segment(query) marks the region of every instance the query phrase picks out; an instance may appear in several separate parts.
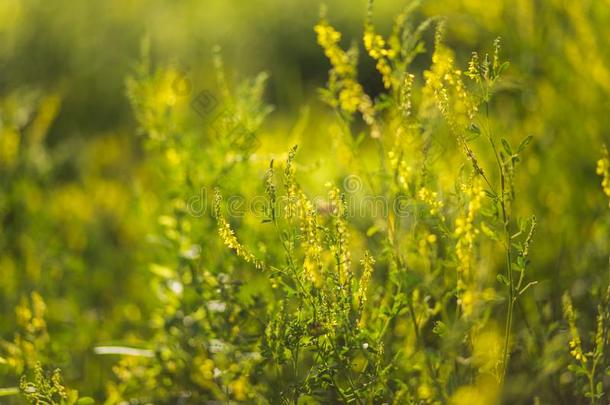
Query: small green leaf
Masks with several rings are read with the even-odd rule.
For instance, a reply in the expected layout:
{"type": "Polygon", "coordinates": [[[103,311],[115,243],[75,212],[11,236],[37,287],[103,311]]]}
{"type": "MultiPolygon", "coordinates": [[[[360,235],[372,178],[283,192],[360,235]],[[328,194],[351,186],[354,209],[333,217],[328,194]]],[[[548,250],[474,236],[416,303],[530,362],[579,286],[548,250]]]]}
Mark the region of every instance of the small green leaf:
{"type": "Polygon", "coordinates": [[[375,225],[374,225],[367,229],[366,233],[367,237],[370,237],[374,235],[380,231],[379,227],[375,225]]]}
{"type": "Polygon", "coordinates": [[[483,221],[481,224],[481,231],[488,237],[492,240],[498,242],[500,241],[500,238],[496,232],[485,224],[483,221]]]}
{"type": "Polygon", "coordinates": [[[95,404],[95,400],[93,398],[89,397],[81,397],[83,398],[79,398],[75,403],[75,405],[90,405],[95,404]]]}
{"type": "Polygon", "coordinates": [[[504,275],[500,274],[498,274],[497,277],[496,277],[499,282],[507,286],[509,285],[509,281],[508,280],[504,275]]]}
{"type": "Polygon", "coordinates": [[[175,274],[174,270],[173,270],[168,267],[153,263],[149,265],[149,269],[152,273],[157,275],[163,278],[169,279],[174,277],[176,275],[175,274]]]}
{"type": "Polygon", "coordinates": [[[498,68],[496,72],[496,76],[498,76],[502,74],[505,70],[507,70],[510,65],[511,64],[507,61],[503,63],[498,67],[498,68]]]}
{"type": "Polygon", "coordinates": [[[437,335],[442,337],[446,335],[448,330],[446,325],[441,321],[436,321],[433,328],[433,333],[437,334],[437,335]]]}
{"type": "Polygon", "coordinates": [[[485,194],[490,198],[495,199],[497,198],[495,197],[497,197],[495,193],[490,190],[484,189],[485,194]]]}
{"type": "Polygon", "coordinates": [[[511,265],[512,265],[511,267],[513,271],[518,272],[520,273],[524,271],[524,268],[519,265],[518,263],[514,262],[512,262],[511,265]]]}
{"type": "Polygon", "coordinates": [[[512,150],[508,141],[504,138],[502,138],[501,141],[503,147],[506,153],[510,156],[514,155],[513,154],[512,150]]]}
{"type": "Polygon", "coordinates": [[[522,140],[518,147],[517,153],[519,153],[523,151],[531,141],[533,138],[533,136],[532,135],[528,135],[525,139],[522,140]]]}

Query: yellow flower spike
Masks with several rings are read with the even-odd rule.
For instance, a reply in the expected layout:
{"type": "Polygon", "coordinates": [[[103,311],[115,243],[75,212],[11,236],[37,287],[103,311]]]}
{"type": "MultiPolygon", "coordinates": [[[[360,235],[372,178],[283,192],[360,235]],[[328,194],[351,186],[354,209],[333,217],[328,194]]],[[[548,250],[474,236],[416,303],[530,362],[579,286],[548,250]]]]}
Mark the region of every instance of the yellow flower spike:
{"type": "MultiPolygon", "coordinates": [[[[437,198],[438,194],[429,190],[425,187],[422,187],[418,192],[418,198],[429,206],[429,211],[430,215],[437,215],[444,205],[442,201],[437,198]]],[[[445,218],[441,214],[441,219],[445,218]]]]}
{"type": "Polygon", "coordinates": [[[362,86],[357,82],[356,73],[357,49],[353,48],[348,52],[345,51],[338,45],[342,35],[337,31],[324,18],[313,28],[317,35],[317,39],[318,43],[323,49],[332,66],[331,79],[336,86],[338,91],[336,103],[341,109],[350,114],[354,113],[358,110],[362,110],[363,115],[366,115],[368,97],[364,93],[362,86]]]}
{"type": "MultiPolygon", "coordinates": [[[[476,216],[481,207],[484,194],[480,180],[476,178],[465,192],[470,199],[467,208],[466,213],[455,219],[454,237],[456,238],[456,254],[458,262],[457,268],[458,278],[458,284],[466,285],[470,281],[473,256],[474,246],[479,230],[475,223],[476,216]]],[[[462,309],[466,315],[472,311],[473,299],[472,292],[459,293],[460,295],[462,309]]]]}
{"type": "Polygon", "coordinates": [[[214,211],[218,226],[218,233],[225,246],[234,251],[237,255],[247,262],[254,264],[257,269],[264,269],[264,263],[257,258],[239,242],[233,230],[230,225],[222,215],[220,206],[222,199],[219,190],[215,190],[214,211]]]}
{"type": "Polygon", "coordinates": [[[602,181],[601,184],[603,192],[609,199],[609,208],[610,206],[610,159],[607,146],[603,144],[602,151],[602,157],[598,160],[596,169],[596,173],[602,177],[602,181]]]}
{"type": "Polygon", "coordinates": [[[571,339],[568,344],[571,349],[570,353],[575,359],[583,364],[587,363],[587,360],[583,353],[581,339],[580,334],[576,325],[576,313],[573,307],[572,301],[569,295],[565,293],[562,298],[563,310],[564,316],[568,323],[571,339]]]}
{"type": "Polygon", "coordinates": [[[474,51],[468,65],[468,70],[466,74],[468,77],[478,83],[479,83],[481,79],[480,75],[479,66],[480,65],[478,53],[474,51]]]}
{"type": "Polygon", "coordinates": [[[370,281],[374,268],[375,261],[373,257],[366,250],[364,258],[360,261],[363,268],[363,272],[359,283],[358,296],[358,303],[361,311],[366,301],[366,295],[370,281]]]}
{"type": "Polygon", "coordinates": [[[370,23],[365,24],[365,30],[363,40],[365,48],[370,56],[377,62],[376,65],[377,70],[381,73],[384,86],[387,90],[392,87],[392,69],[387,58],[392,59],[396,53],[386,48],[386,43],[382,36],[375,33],[373,25],[370,23]]]}

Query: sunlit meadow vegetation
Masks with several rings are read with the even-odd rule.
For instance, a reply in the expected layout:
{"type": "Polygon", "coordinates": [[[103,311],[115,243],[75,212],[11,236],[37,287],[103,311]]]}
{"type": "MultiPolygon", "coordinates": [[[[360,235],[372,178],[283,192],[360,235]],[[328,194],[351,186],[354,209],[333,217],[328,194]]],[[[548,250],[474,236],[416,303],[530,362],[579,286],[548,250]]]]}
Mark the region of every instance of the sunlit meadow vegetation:
{"type": "Polygon", "coordinates": [[[0,0],[0,404],[200,404],[211,403],[500,404],[607,404],[610,397],[610,1],[551,1],[364,1],[332,0],[321,6],[307,1],[118,1],[94,2],[0,0]]]}

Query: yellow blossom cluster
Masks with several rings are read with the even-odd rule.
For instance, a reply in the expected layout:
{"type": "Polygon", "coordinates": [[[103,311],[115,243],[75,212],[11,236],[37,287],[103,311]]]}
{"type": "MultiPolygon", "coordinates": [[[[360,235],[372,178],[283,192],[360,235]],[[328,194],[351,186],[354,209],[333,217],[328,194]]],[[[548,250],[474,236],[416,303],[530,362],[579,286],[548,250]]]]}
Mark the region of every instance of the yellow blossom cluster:
{"type": "MultiPolygon", "coordinates": [[[[289,152],[284,171],[284,185],[286,192],[286,200],[287,204],[285,208],[286,210],[286,217],[289,219],[296,217],[299,213],[298,199],[299,193],[299,188],[295,178],[296,170],[293,161],[296,155],[297,147],[293,147],[289,152]]],[[[276,197],[272,197],[273,200],[276,197]]]]}
{"type": "Polygon", "coordinates": [[[351,278],[351,255],[349,251],[349,240],[350,236],[348,230],[346,218],[347,214],[345,201],[339,189],[335,186],[330,185],[328,196],[332,209],[333,223],[337,237],[335,244],[330,248],[337,261],[339,273],[339,279],[342,284],[348,283],[351,278]]]}
{"type": "Polygon", "coordinates": [[[469,199],[466,214],[460,217],[455,220],[455,226],[454,235],[457,239],[456,246],[456,253],[458,261],[457,271],[459,276],[458,283],[458,287],[463,287],[463,280],[469,279],[471,271],[472,259],[472,255],[475,239],[479,232],[475,224],[476,215],[480,209],[482,204],[482,200],[485,195],[481,183],[478,178],[472,181],[471,187],[464,189],[465,193],[469,199]]]}
{"type": "Polygon", "coordinates": [[[217,189],[214,204],[215,214],[218,226],[218,233],[225,246],[234,251],[237,256],[240,257],[247,262],[254,264],[256,268],[260,269],[264,268],[263,262],[257,258],[245,247],[239,242],[233,230],[227,220],[222,216],[220,208],[221,200],[220,192],[217,189]]]}
{"type": "MultiPolygon", "coordinates": [[[[435,100],[438,108],[450,127],[452,131],[456,132],[474,120],[477,110],[477,104],[469,94],[462,79],[462,71],[454,68],[454,62],[455,58],[453,52],[442,43],[443,30],[440,26],[436,36],[435,49],[432,58],[432,65],[430,69],[424,72],[425,83],[424,90],[424,94],[427,98],[435,100]]],[[[469,69],[468,76],[472,73],[469,69]]]]}
{"type": "Polygon", "coordinates": [[[304,236],[303,246],[305,251],[304,266],[305,275],[310,279],[308,280],[318,287],[322,286],[322,264],[321,259],[322,247],[319,240],[318,229],[317,210],[313,203],[305,196],[304,192],[300,191],[299,196],[299,202],[301,217],[301,230],[304,236]]]}
{"type": "Polygon", "coordinates": [[[362,101],[364,94],[362,87],[356,80],[356,66],[350,55],[339,46],[339,42],[341,38],[341,33],[335,30],[327,21],[323,19],[314,27],[319,45],[323,48],[326,56],[329,60],[332,66],[331,79],[338,88],[338,106],[345,111],[351,114],[357,110],[362,101]]]}
{"type": "Polygon", "coordinates": [[[357,297],[358,304],[360,309],[362,309],[365,303],[367,298],[366,296],[371,277],[374,269],[375,260],[367,251],[361,261],[361,264],[363,268],[363,272],[360,280],[359,285],[357,297]]]}
{"type": "MultiPolygon", "coordinates": [[[[602,157],[598,160],[597,164],[596,173],[602,177],[602,182],[601,184],[604,194],[610,198],[610,159],[607,147],[604,145],[602,149],[602,157]]],[[[610,200],[609,205],[610,207],[610,200]]]]}
{"type": "Polygon", "coordinates": [[[319,44],[324,50],[325,54],[330,61],[333,67],[339,74],[344,75],[351,76],[355,74],[355,70],[347,54],[338,44],[341,38],[341,33],[335,30],[327,21],[323,19],[313,28],[317,35],[317,40],[319,44]]]}
{"type": "MultiPolygon", "coordinates": [[[[295,178],[296,173],[296,169],[293,162],[296,155],[297,149],[295,145],[289,152],[284,171],[284,186],[286,190],[286,199],[285,215],[288,220],[296,219],[300,222],[299,226],[303,236],[304,261],[303,263],[304,273],[308,281],[320,288],[322,284],[322,263],[321,256],[322,248],[319,237],[318,230],[319,225],[318,221],[317,208],[309,199],[304,192],[299,186],[295,178]]],[[[272,181],[272,166],[269,173],[266,177],[266,189],[273,205],[275,202],[275,187],[272,181]]]]}
{"type": "Polygon", "coordinates": [[[366,23],[363,39],[365,48],[370,56],[376,61],[376,68],[382,76],[384,87],[388,89],[392,87],[392,70],[390,62],[396,55],[396,50],[386,47],[386,43],[382,36],[376,33],[372,24],[366,23]]]}
{"type": "MultiPolygon", "coordinates": [[[[397,183],[399,187],[402,191],[406,191],[408,187],[408,182],[411,177],[413,170],[411,166],[402,158],[402,153],[399,149],[398,145],[388,152],[388,159],[393,172],[397,183]]],[[[400,137],[397,137],[397,144],[400,139],[400,137]]]]}
{"type": "Polygon", "coordinates": [[[230,249],[234,250],[236,254],[247,262],[253,263],[258,268],[263,267],[259,260],[242,245],[240,244],[228,222],[223,218],[221,217],[217,219],[219,223],[218,227],[218,231],[221,239],[226,246],[230,249]]]}
{"type": "Polygon", "coordinates": [[[472,315],[478,302],[478,304],[491,301],[497,299],[495,291],[491,288],[487,288],[482,290],[475,285],[475,283],[471,283],[464,291],[460,292],[459,303],[462,310],[464,316],[468,317],[472,315]]]}
{"type": "Polygon", "coordinates": [[[477,83],[480,83],[481,80],[479,67],[480,63],[479,60],[479,56],[477,52],[473,52],[470,60],[468,65],[468,69],[466,73],[466,76],[473,80],[477,83]]]}
{"type": "Polygon", "coordinates": [[[406,74],[403,85],[401,89],[400,100],[400,107],[405,117],[410,117],[412,114],[412,99],[413,85],[415,77],[413,74],[406,74]]]}
{"type": "Polygon", "coordinates": [[[425,203],[429,206],[429,211],[430,215],[435,215],[439,214],[440,209],[444,206],[442,201],[438,199],[438,193],[430,190],[425,187],[421,187],[417,194],[419,200],[425,203]]]}
{"type": "Polygon", "coordinates": [[[424,237],[422,237],[419,241],[419,252],[421,256],[427,256],[428,254],[428,249],[430,246],[434,246],[436,244],[438,237],[434,234],[428,234],[424,237]]]}
{"type": "Polygon", "coordinates": [[[361,113],[365,122],[372,127],[372,137],[379,137],[379,130],[375,122],[375,111],[372,100],[364,91],[357,79],[357,48],[353,47],[347,52],[338,45],[341,38],[341,33],[335,30],[324,18],[313,28],[317,35],[318,44],[323,48],[325,54],[331,63],[332,67],[329,80],[329,89],[333,98],[327,101],[334,107],[338,107],[343,111],[349,114],[354,114],[357,110],[361,113]]]}
{"type": "Polygon", "coordinates": [[[37,292],[32,292],[29,300],[24,298],[21,303],[15,310],[17,324],[19,328],[12,342],[0,339],[0,364],[6,364],[19,374],[23,373],[26,367],[33,367],[39,360],[49,342],[49,337],[46,322],[44,318],[46,311],[46,305],[42,298],[37,292]]]}
{"type": "Polygon", "coordinates": [[[582,344],[580,336],[578,329],[576,325],[576,316],[570,296],[566,293],[563,297],[563,309],[564,315],[568,323],[571,338],[569,342],[570,353],[575,359],[583,364],[587,362],[587,359],[584,354],[582,348],[582,344]]]}

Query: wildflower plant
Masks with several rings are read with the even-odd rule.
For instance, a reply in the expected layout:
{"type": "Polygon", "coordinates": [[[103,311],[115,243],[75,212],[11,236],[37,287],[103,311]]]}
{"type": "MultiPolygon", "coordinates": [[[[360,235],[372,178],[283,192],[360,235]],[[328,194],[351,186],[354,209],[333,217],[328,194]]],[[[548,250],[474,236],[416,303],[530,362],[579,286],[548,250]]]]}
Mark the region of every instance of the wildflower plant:
{"type": "MultiPolygon", "coordinates": [[[[610,372],[607,360],[607,355],[610,333],[610,283],[605,290],[601,288],[596,289],[591,296],[597,295],[598,302],[594,325],[583,339],[578,323],[579,315],[575,308],[570,294],[566,292],[562,298],[563,315],[568,328],[569,341],[568,345],[570,360],[568,368],[575,378],[579,395],[587,399],[592,404],[602,403],[607,396],[604,386],[604,376],[610,372]]],[[[602,177],[602,192],[607,195],[608,164],[608,153],[605,144],[602,149],[602,157],[598,160],[596,172],[602,177]]]]}
{"type": "MultiPolygon", "coordinates": [[[[254,403],[258,404],[377,403],[415,404],[604,403],[608,394],[609,293],[605,270],[597,271],[607,256],[608,216],[594,203],[610,193],[610,163],[605,146],[596,167],[603,194],[584,193],[595,178],[590,159],[578,166],[588,149],[574,140],[564,152],[561,126],[596,133],[610,78],[604,63],[605,35],[586,26],[587,13],[605,15],[598,4],[562,6],[556,4],[445,2],[448,11],[479,7],[487,22],[508,14],[527,21],[504,40],[485,39],[487,51],[464,49],[458,41],[474,46],[474,37],[456,19],[434,16],[435,4],[412,0],[398,13],[389,27],[376,26],[374,1],[368,1],[358,39],[350,42],[333,24],[330,11],[323,7],[310,34],[330,66],[325,86],[317,92],[323,105],[312,103],[293,128],[266,101],[267,72],[239,81],[216,46],[209,58],[209,72],[190,70],[180,63],[167,63],[143,40],[140,59],[124,84],[137,128],[135,137],[121,144],[119,134],[106,135],[82,157],[63,158],[61,145],[54,150],[44,140],[59,110],[61,96],[53,94],[29,105],[0,100],[0,221],[4,232],[0,238],[0,300],[4,316],[0,318],[0,402],[67,405],[93,403],[67,387],[57,366],[66,371],[66,381],[110,404],[254,403]],[[513,59],[516,35],[524,35],[540,50],[537,18],[549,18],[549,12],[578,36],[551,43],[544,59],[534,52],[513,59]],[[566,109],[583,103],[590,114],[584,124],[576,124],[566,109]],[[578,190],[559,190],[568,174],[585,180],[578,190]],[[523,75],[529,64],[536,66],[534,84],[523,75]],[[578,91],[561,77],[565,71],[579,83],[578,91]],[[595,301],[596,311],[587,311],[586,303],[595,301]],[[74,170],[82,178],[66,181],[74,170]],[[556,89],[572,91],[560,98],[556,89]],[[217,83],[206,83],[211,71],[217,83]],[[509,53],[515,68],[503,59],[509,53]]],[[[271,82],[281,103],[284,81],[271,82]]],[[[497,29],[492,23],[481,35],[497,29]]]]}
{"type": "Polygon", "coordinates": [[[34,367],[39,361],[47,361],[49,353],[48,346],[50,342],[45,316],[46,310],[46,305],[40,294],[34,292],[27,298],[23,298],[21,303],[16,309],[16,314],[19,330],[15,335],[12,341],[0,340],[0,366],[5,366],[17,375],[23,374],[26,369],[34,367]]]}
{"type": "Polygon", "coordinates": [[[591,336],[590,350],[583,348],[583,342],[577,325],[578,315],[568,294],[563,295],[563,313],[569,328],[569,348],[572,359],[568,367],[578,381],[582,381],[580,389],[584,398],[588,398],[591,404],[596,404],[603,400],[605,396],[603,381],[603,377],[608,371],[605,358],[608,347],[608,343],[610,315],[610,287],[603,294],[597,308],[595,331],[591,336]]]}
{"type": "Polygon", "coordinates": [[[596,173],[602,177],[602,181],[601,186],[604,193],[610,199],[610,159],[607,147],[604,145],[602,149],[602,156],[597,162],[596,173]]]}
{"type": "Polygon", "coordinates": [[[494,43],[494,52],[480,63],[476,54],[470,64],[469,77],[475,84],[468,88],[461,71],[454,67],[454,54],[443,44],[444,22],[438,22],[431,68],[424,73],[425,82],[422,88],[415,87],[415,76],[407,71],[414,56],[425,49],[418,39],[433,22],[428,19],[412,32],[406,22],[412,9],[408,8],[398,18],[389,40],[376,33],[369,16],[364,28],[364,47],[376,63],[388,93],[375,99],[365,94],[356,77],[357,56],[354,46],[348,52],[339,47],[341,36],[323,16],[314,30],[331,66],[328,88],[322,91],[323,100],[335,108],[349,149],[358,154],[358,145],[351,130],[359,124],[352,117],[358,111],[371,138],[380,148],[379,176],[372,176],[364,166],[357,169],[369,180],[371,189],[384,190],[383,198],[416,206],[414,220],[391,210],[384,219],[386,224],[377,241],[361,259],[360,275],[354,271],[350,243],[353,236],[344,192],[330,184],[327,199],[328,218],[311,202],[295,178],[295,147],[289,153],[284,172],[285,197],[278,194],[273,160],[264,179],[268,205],[266,222],[272,225],[286,258],[279,263],[259,262],[243,247],[217,208],[219,233],[226,246],[270,275],[278,295],[280,317],[267,332],[263,352],[275,366],[277,380],[285,379],[292,389],[278,393],[285,402],[318,392],[319,398],[365,403],[398,398],[408,401],[442,402],[459,395],[462,377],[476,364],[486,384],[485,374],[496,379],[497,389],[485,392],[475,384],[468,387],[490,401],[498,395],[508,367],[514,307],[520,295],[535,283],[526,283],[525,275],[536,220],[520,221],[518,231],[512,231],[511,209],[514,199],[512,180],[520,155],[531,138],[527,138],[513,151],[507,140],[495,137],[488,120],[491,92],[507,64],[500,62],[498,41],[494,43]],[[453,198],[444,198],[430,177],[429,140],[423,144],[408,139],[433,135],[424,129],[433,119],[437,110],[472,170],[464,167],[453,198]],[[505,248],[506,271],[490,279],[480,271],[480,247],[485,237],[505,248]],[[486,138],[495,161],[499,186],[495,187],[470,143],[474,132],[486,138]],[[492,320],[488,303],[496,305],[501,299],[493,283],[496,279],[506,287],[507,317],[503,336],[492,320]],[[468,351],[473,358],[463,366],[441,362],[440,349],[457,353],[468,351]],[[482,355],[481,343],[497,347],[502,339],[503,350],[491,357],[482,355]],[[368,302],[365,293],[379,283],[386,286],[377,291],[375,303],[368,302]],[[284,216],[277,214],[278,200],[285,199],[288,207],[284,216]],[[298,365],[300,360],[309,366],[305,376],[298,365]],[[487,114],[479,116],[480,105],[484,106],[487,114]],[[403,332],[389,330],[400,327],[403,332]]]}
{"type": "Polygon", "coordinates": [[[22,376],[19,388],[21,393],[30,404],[35,405],[90,405],[96,402],[90,397],[79,397],[77,392],[69,389],[64,386],[62,380],[61,371],[57,368],[50,374],[46,373],[41,364],[37,363],[33,369],[33,379],[29,380],[25,375],[22,376]]]}

